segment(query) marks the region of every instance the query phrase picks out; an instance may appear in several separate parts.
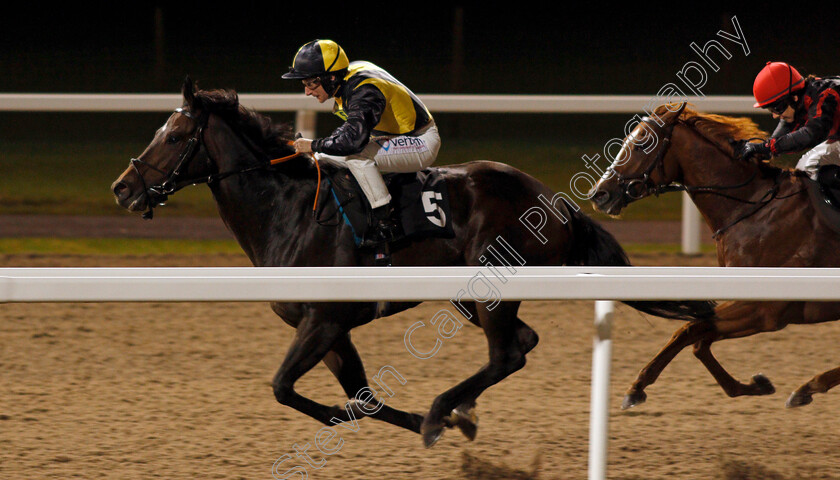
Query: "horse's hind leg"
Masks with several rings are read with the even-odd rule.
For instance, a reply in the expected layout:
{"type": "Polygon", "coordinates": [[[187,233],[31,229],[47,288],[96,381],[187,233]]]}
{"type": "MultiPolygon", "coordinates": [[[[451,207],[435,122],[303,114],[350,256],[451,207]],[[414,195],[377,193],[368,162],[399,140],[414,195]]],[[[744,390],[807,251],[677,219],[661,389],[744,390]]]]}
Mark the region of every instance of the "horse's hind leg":
{"type": "MultiPolygon", "coordinates": [[[[365,372],[364,367],[356,349],[347,333],[337,339],[332,349],[324,358],[324,362],[339,381],[349,400],[345,406],[352,408],[355,416],[366,415],[379,420],[411,430],[416,433],[420,433],[420,426],[423,420],[423,415],[410,413],[392,408],[380,401],[377,405],[359,405],[363,396],[366,401],[369,394],[369,387],[365,372]]],[[[346,411],[336,418],[347,421],[352,420],[346,411]]],[[[345,407],[335,407],[340,409],[345,407]]]]}
{"type": "Polygon", "coordinates": [[[823,393],[840,384],[840,367],[833,369],[816,376],[807,383],[803,385],[793,392],[786,402],[786,407],[794,407],[803,406],[811,403],[813,399],[812,396],[815,393],[823,393]]]}
{"type": "MultiPolygon", "coordinates": [[[[518,317],[515,320],[515,327],[514,329],[523,354],[526,354],[532,350],[537,344],[539,340],[538,334],[518,317]]],[[[469,321],[480,328],[481,324],[478,315],[475,302],[468,302],[462,305],[470,314],[469,321]]]]}
{"type": "MultiPolygon", "coordinates": [[[[454,408],[449,416],[444,418],[444,423],[449,427],[456,427],[471,441],[476,438],[477,432],[478,417],[475,410],[477,394],[476,396],[464,400],[458,406],[454,408]]],[[[520,352],[525,355],[537,346],[539,339],[538,334],[530,327],[517,317],[514,325],[514,329],[520,352]]],[[[474,323],[478,324],[476,310],[472,309],[474,323]]]]}
{"type": "MultiPolygon", "coordinates": [[[[440,437],[447,424],[445,419],[453,409],[462,405],[468,405],[473,401],[486,389],[502,380],[525,365],[525,353],[520,343],[522,321],[517,320],[516,313],[520,302],[504,302],[497,305],[491,311],[481,304],[477,309],[480,323],[488,340],[490,360],[475,374],[437,397],[425,418],[421,427],[424,443],[428,447],[434,444],[440,437]]],[[[536,337],[526,336],[535,345],[536,337]]],[[[534,346],[529,344],[530,349],[534,346]]]]}

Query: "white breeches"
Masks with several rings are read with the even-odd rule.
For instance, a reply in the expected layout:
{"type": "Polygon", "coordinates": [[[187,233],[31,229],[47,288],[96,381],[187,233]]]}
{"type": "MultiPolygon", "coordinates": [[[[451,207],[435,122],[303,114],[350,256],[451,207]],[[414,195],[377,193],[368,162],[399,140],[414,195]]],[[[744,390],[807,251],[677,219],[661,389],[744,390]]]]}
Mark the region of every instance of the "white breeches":
{"type": "Polygon", "coordinates": [[[840,165],[840,142],[827,143],[823,142],[805,153],[799,160],[795,168],[802,171],[806,172],[812,180],[817,180],[817,172],[820,166],[830,164],[840,165]]]}
{"type": "Polygon", "coordinates": [[[434,163],[440,147],[440,139],[437,127],[433,122],[420,132],[418,136],[393,136],[373,137],[366,147],[360,153],[344,157],[316,154],[316,158],[335,161],[346,165],[360,185],[372,208],[386,205],[392,200],[380,172],[393,172],[400,173],[415,172],[428,167],[434,163]]]}

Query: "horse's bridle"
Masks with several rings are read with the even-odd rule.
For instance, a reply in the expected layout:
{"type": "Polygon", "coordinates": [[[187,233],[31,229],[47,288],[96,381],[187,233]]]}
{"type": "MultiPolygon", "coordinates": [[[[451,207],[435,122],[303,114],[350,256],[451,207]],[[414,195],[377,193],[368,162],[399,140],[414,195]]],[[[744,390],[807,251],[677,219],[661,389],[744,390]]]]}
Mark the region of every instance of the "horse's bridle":
{"type": "Polygon", "coordinates": [[[173,194],[185,186],[195,182],[183,182],[179,185],[178,178],[193,159],[203,143],[203,132],[207,122],[206,115],[198,118],[189,111],[183,108],[178,108],[174,111],[194,120],[198,125],[184,149],[180,154],[175,167],[168,173],[155,166],[136,158],[130,158],[130,164],[142,182],[144,191],[148,197],[148,211],[143,214],[143,219],[152,219],[154,214],[153,210],[155,206],[163,205],[169,196],[173,194]],[[137,165],[141,165],[164,175],[163,180],[157,184],[148,186],[143,175],[137,165]]]}
{"type": "MultiPolygon", "coordinates": [[[[203,133],[208,121],[209,115],[205,113],[198,117],[187,109],[181,107],[174,110],[197,123],[197,127],[188,141],[184,149],[180,154],[174,168],[168,173],[155,166],[136,158],[130,158],[130,164],[139,177],[148,198],[148,210],[141,216],[145,219],[152,219],[154,214],[154,208],[164,204],[168,197],[186,186],[204,183],[209,184],[231,176],[264,169],[287,161],[302,155],[298,152],[279,158],[272,159],[244,135],[238,135],[245,145],[257,158],[266,160],[266,163],[202,176],[183,180],[179,179],[204,143],[203,133]],[[137,165],[142,165],[163,175],[163,180],[157,184],[148,186],[143,175],[137,165]]],[[[315,211],[320,190],[320,168],[316,161],[316,167],[318,171],[318,185],[313,211],[315,211]]],[[[291,146],[294,142],[286,142],[291,146]]]]}
{"type": "MultiPolygon", "coordinates": [[[[652,162],[641,173],[634,175],[622,175],[611,167],[608,171],[615,175],[617,179],[619,188],[627,203],[641,199],[650,194],[657,195],[668,192],[679,190],[681,186],[675,184],[663,185],[656,185],[651,182],[650,175],[655,169],[659,168],[664,176],[664,158],[670,146],[671,138],[673,134],[674,124],[672,123],[664,128],[666,135],[662,140],[663,145],[658,151],[652,162]]],[[[640,123],[647,125],[648,127],[653,128],[650,117],[643,117],[640,123]]]]}
{"type": "MultiPolygon", "coordinates": [[[[653,184],[650,180],[650,174],[658,167],[664,175],[664,158],[670,146],[674,128],[677,123],[686,123],[678,119],[664,128],[667,134],[663,140],[663,145],[652,162],[641,174],[630,176],[625,176],[616,171],[611,169],[612,173],[617,176],[619,186],[626,204],[652,194],[656,196],[663,193],[682,191],[690,193],[706,193],[718,195],[742,203],[757,205],[754,209],[740,216],[729,224],[719,229],[713,233],[713,238],[716,238],[728,229],[743,220],[753,215],[776,198],[788,198],[792,196],[778,197],[780,185],[777,178],[775,182],[760,199],[756,201],[742,199],[722,192],[726,190],[731,190],[743,187],[753,182],[759,174],[758,170],[746,180],[738,184],[726,185],[689,186],[672,182],[664,185],[653,184]]],[[[641,123],[653,128],[650,117],[644,117],[641,123]]],[[[712,141],[711,143],[729,157],[729,154],[712,141]]]]}

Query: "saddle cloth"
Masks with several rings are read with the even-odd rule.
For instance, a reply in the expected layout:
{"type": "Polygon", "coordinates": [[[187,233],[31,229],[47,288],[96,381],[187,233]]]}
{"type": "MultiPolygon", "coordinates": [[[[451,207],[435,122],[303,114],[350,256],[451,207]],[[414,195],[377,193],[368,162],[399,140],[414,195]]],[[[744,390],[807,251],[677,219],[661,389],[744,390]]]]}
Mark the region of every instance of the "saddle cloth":
{"type": "MultiPolygon", "coordinates": [[[[455,235],[451,223],[449,196],[445,180],[437,169],[432,168],[413,173],[393,173],[382,175],[385,181],[392,198],[391,204],[394,208],[396,220],[401,226],[405,237],[415,239],[434,237],[451,238],[455,235]]],[[[330,172],[327,176],[330,195],[344,222],[351,227],[358,246],[374,223],[370,205],[352,174],[345,167],[330,172]]]]}
{"type": "Polygon", "coordinates": [[[840,190],[829,187],[823,179],[828,178],[834,175],[834,171],[840,169],[840,167],[833,165],[827,165],[820,167],[817,176],[817,182],[806,177],[803,178],[807,185],[807,189],[813,205],[820,219],[836,233],[840,234],[840,190]]]}

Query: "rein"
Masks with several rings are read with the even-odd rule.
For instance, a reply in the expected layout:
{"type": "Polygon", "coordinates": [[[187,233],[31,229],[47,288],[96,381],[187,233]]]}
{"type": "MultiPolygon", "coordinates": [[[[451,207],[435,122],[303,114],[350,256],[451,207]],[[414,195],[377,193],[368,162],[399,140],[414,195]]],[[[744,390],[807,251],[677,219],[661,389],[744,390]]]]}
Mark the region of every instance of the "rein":
{"type": "MultiPolygon", "coordinates": [[[[667,129],[667,135],[663,141],[664,146],[660,149],[654,160],[641,174],[631,177],[625,177],[614,171],[618,175],[619,185],[623,190],[623,195],[633,200],[638,200],[648,194],[657,195],[670,192],[681,191],[695,194],[704,193],[717,195],[740,203],[756,205],[754,209],[741,215],[732,222],[714,232],[712,236],[716,239],[727,230],[733,226],[756,213],[775,199],[785,199],[802,192],[801,191],[782,197],[778,196],[780,185],[778,178],[774,178],[774,183],[758,201],[747,200],[722,192],[722,190],[732,190],[744,187],[752,183],[758,176],[760,172],[756,171],[746,180],[740,183],[732,185],[718,185],[690,186],[674,183],[663,185],[649,185],[650,174],[657,167],[664,171],[664,157],[670,147],[674,124],[667,129]],[[634,190],[638,187],[642,187],[640,191],[634,190]]],[[[705,140],[727,156],[731,158],[730,154],[722,149],[719,145],[700,135],[705,140]]],[[[645,117],[642,121],[650,126],[650,119],[645,117]]],[[[690,127],[686,122],[678,119],[678,122],[690,127]]]]}
{"type": "MultiPolygon", "coordinates": [[[[317,159],[313,158],[317,173],[316,193],[313,208],[313,214],[317,213],[317,206],[320,195],[321,177],[321,172],[320,165],[317,159]]],[[[303,154],[299,152],[295,152],[294,154],[270,160],[269,164],[273,166],[274,165],[280,164],[298,157],[303,154]]],[[[286,145],[293,146],[294,142],[288,140],[286,145]]]]}
{"type": "MultiPolygon", "coordinates": [[[[778,198],[789,198],[791,195],[784,197],[778,197],[780,185],[778,178],[774,178],[773,186],[770,187],[759,200],[755,201],[743,199],[720,191],[721,190],[732,190],[744,187],[752,183],[758,176],[760,171],[756,170],[748,179],[738,184],[730,185],[723,185],[691,186],[679,185],[680,188],[675,188],[673,191],[679,190],[697,194],[701,193],[712,194],[731,200],[745,204],[755,205],[755,208],[741,215],[728,224],[718,229],[712,234],[712,238],[716,239],[731,227],[752,216],[778,198]]],[[[722,149],[719,145],[700,134],[700,137],[710,143],[722,153],[728,157],[732,158],[730,154],[722,149]]],[[[749,141],[754,140],[754,138],[746,140],[749,141]]]]}
{"type": "MultiPolygon", "coordinates": [[[[196,122],[198,126],[184,149],[179,155],[178,161],[172,171],[168,173],[159,168],[144,161],[134,158],[130,159],[130,164],[140,178],[144,190],[149,197],[148,211],[141,216],[145,219],[153,219],[155,206],[163,206],[169,196],[188,186],[205,183],[209,185],[234,175],[238,175],[268,168],[302,156],[301,151],[283,157],[267,160],[267,164],[248,167],[182,180],[177,180],[183,170],[193,159],[200,148],[204,146],[203,133],[208,120],[206,114],[198,119],[190,111],[178,107],[175,112],[182,114],[196,122]],[[164,175],[164,180],[156,185],[148,186],[143,175],[139,170],[138,164],[164,175]]],[[[258,157],[264,158],[268,156],[249,139],[237,132],[238,136],[253,154],[258,157]]],[[[317,214],[317,207],[320,194],[321,173],[320,164],[313,158],[317,172],[316,192],[313,207],[313,215],[317,214]]],[[[286,141],[287,146],[294,146],[294,141],[286,141]]],[[[210,154],[206,152],[211,161],[210,154]]]]}

